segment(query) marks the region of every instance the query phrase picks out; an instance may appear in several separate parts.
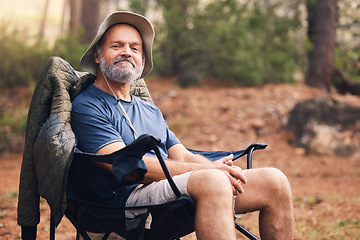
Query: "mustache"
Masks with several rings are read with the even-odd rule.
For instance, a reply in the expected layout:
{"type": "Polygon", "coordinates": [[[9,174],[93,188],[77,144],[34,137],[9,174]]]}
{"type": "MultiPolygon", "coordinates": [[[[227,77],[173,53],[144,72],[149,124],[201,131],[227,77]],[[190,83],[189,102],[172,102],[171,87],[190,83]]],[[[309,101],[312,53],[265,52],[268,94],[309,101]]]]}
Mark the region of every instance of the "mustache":
{"type": "Polygon", "coordinates": [[[113,60],[113,63],[114,65],[122,61],[127,61],[132,64],[135,69],[136,64],[134,60],[130,57],[120,56],[119,56],[113,60]]]}

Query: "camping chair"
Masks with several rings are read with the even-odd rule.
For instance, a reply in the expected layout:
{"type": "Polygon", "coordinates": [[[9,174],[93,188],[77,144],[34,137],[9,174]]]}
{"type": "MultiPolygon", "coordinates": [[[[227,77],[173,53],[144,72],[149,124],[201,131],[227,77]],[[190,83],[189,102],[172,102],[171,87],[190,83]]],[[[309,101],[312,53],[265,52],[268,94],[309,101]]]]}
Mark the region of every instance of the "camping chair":
{"type": "MultiPolygon", "coordinates": [[[[64,214],[71,222],[77,230],[77,238],[91,239],[95,238],[107,239],[115,235],[127,239],[177,239],[194,231],[194,223],[195,203],[189,196],[182,196],[174,183],[157,146],[158,140],[148,135],[141,136],[131,144],[116,152],[108,155],[103,155],[84,153],[76,150],[76,139],[69,125],[69,114],[71,110],[71,100],[94,81],[94,75],[75,71],[67,62],[58,57],[52,57],[45,66],[35,90],[29,111],[23,162],[21,172],[19,198],[19,217],[23,211],[24,203],[36,209],[36,201],[29,204],[28,198],[33,199],[40,196],[46,199],[51,208],[50,239],[55,239],[55,228],[60,222],[64,214]],[[87,191],[89,185],[93,184],[94,179],[103,179],[97,189],[106,188],[112,188],[134,184],[125,177],[128,172],[136,171],[140,177],[139,182],[146,172],[146,168],[141,156],[150,151],[155,153],[177,199],[161,205],[124,208],[113,206],[106,206],[84,199],[81,191],[87,191]],[[118,165],[119,174],[115,176],[106,173],[94,163],[98,161],[118,165]],[[131,159],[131,165],[124,165],[123,159],[131,159]],[[147,225],[152,217],[150,230],[147,225]],[[79,165],[88,171],[80,171],[79,165]],[[47,174],[38,174],[42,172],[47,174]]],[[[267,144],[252,144],[245,150],[230,152],[206,152],[190,150],[195,153],[200,154],[212,161],[234,153],[234,160],[247,154],[247,167],[251,168],[253,150],[266,148],[267,144]]],[[[132,93],[148,101],[152,101],[144,82],[140,79],[132,93]]],[[[250,239],[257,238],[235,221],[235,228],[250,239]]],[[[37,216],[36,212],[25,216],[37,216]]]]}
{"type": "MultiPolygon", "coordinates": [[[[161,155],[157,146],[160,141],[149,135],[142,135],[131,144],[116,152],[108,155],[103,155],[84,153],[77,151],[75,154],[69,175],[68,188],[68,208],[65,214],[77,229],[79,234],[86,240],[91,239],[87,232],[96,233],[103,239],[107,239],[112,232],[127,239],[177,239],[194,231],[195,204],[191,197],[182,195],[175,184],[169,171],[161,155]],[[124,176],[135,169],[141,175],[140,180],[141,180],[146,171],[142,161],[142,156],[149,151],[154,151],[169,183],[177,198],[165,204],[148,206],[122,208],[114,206],[103,206],[89,202],[82,198],[83,194],[81,190],[86,190],[86,186],[97,184],[105,178],[104,185],[99,186],[99,188],[106,188],[112,184],[114,187],[133,183],[126,180],[124,176]],[[109,176],[108,172],[98,167],[94,162],[104,162],[109,164],[113,164],[113,169],[117,168],[126,169],[125,171],[117,172],[117,176],[109,176]],[[150,230],[146,230],[144,226],[150,214],[153,220],[150,230]],[[130,158],[132,162],[131,167],[127,166],[130,158]],[[130,212],[136,215],[125,214],[130,212]],[[96,178],[95,176],[99,176],[102,180],[96,178]],[[123,159],[127,159],[126,163],[123,159]]],[[[254,150],[266,148],[267,144],[251,144],[247,149],[239,151],[227,152],[208,152],[189,150],[195,153],[202,155],[213,161],[230,154],[234,154],[234,160],[239,158],[247,154],[247,162],[248,168],[251,167],[252,154],[254,150]]],[[[235,225],[238,230],[250,239],[258,239],[235,221],[235,225]]]]}

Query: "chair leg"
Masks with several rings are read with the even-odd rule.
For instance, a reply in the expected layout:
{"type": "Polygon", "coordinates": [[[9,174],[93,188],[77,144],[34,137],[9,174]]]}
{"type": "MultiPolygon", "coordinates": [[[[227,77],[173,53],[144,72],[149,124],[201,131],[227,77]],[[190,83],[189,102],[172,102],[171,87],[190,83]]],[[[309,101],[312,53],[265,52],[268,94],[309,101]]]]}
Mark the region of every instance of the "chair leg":
{"type": "Polygon", "coordinates": [[[237,222],[235,221],[234,220],[235,224],[235,228],[248,238],[248,239],[253,240],[260,240],[250,232],[247,230],[237,222]]]}
{"type": "Polygon", "coordinates": [[[111,233],[112,232],[109,232],[105,233],[102,239],[103,240],[107,240],[109,237],[111,233]]]}
{"type": "Polygon", "coordinates": [[[80,231],[78,228],[78,232],[79,240],[81,235],[82,239],[87,240],[91,240],[91,239],[85,230],[81,229],[80,231]]]}
{"type": "Polygon", "coordinates": [[[50,214],[50,240],[55,240],[55,223],[51,212],[50,214]]]}

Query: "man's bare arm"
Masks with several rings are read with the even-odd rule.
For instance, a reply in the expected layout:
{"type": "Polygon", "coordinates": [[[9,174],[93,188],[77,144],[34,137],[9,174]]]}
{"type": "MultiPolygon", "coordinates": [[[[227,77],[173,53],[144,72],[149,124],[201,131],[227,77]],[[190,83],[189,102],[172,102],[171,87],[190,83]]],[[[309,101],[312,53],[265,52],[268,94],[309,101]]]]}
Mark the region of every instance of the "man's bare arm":
{"type": "Polygon", "coordinates": [[[169,159],[173,159],[177,161],[191,163],[205,163],[203,164],[209,163],[209,160],[202,156],[197,154],[194,154],[187,150],[181,143],[173,145],[170,149],[169,147],[168,151],[169,159]]]}
{"type": "MultiPolygon", "coordinates": [[[[166,159],[165,162],[170,172],[173,176],[196,170],[207,169],[218,169],[224,171],[227,175],[231,183],[236,191],[241,192],[244,191],[240,183],[246,183],[246,179],[241,170],[241,169],[232,165],[232,157],[231,155],[214,162],[211,162],[203,156],[190,153],[182,144],[177,144],[168,149],[169,159],[166,159]]],[[[144,179],[141,183],[149,183],[160,180],[165,179],[165,175],[156,157],[144,156],[143,159],[147,167],[148,171],[145,175],[144,179]]],[[[125,144],[121,142],[116,142],[105,146],[97,151],[98,154],[109,154],[125,147],[125,144]]],[[[111,165],[103,163],[99,164],[110,171],[113,172],[111,165]]]]}
{"type": "MultiPolygon", "coordinates": [[[[169,159],[165,159],[166,164],[170,171],[173,176],[192,171],[203,168],[212,168],[210,162],[205,158],[191,153],[181,144],[177,144],[169,149],[169,159]],[[202,166],[200,164],[206,164],[209,166],[202,166]]],[[[165,179],[165,176],[157,158],[149,156],[144,156],[143,159],[147,167],[148,171],[145,176],[143,183],[151,183],[149,182],[165,179]]],[[[122,142],[114,142],[103,147],[96,152],[98,154],[110,154],[121,149],[125,147],[125,144],[122,142]]],[[[113,172],[111,164],[99,163],[100,166],[112,172],[113,172]]]]}

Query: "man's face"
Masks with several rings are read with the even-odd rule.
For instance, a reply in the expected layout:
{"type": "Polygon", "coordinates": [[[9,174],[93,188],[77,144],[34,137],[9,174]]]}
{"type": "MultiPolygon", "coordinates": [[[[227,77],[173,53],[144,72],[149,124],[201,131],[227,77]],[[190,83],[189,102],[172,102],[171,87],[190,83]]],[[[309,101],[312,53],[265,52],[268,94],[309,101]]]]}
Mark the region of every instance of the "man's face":
{"type": "Polygon", "coordinates": [[[124,83],[130,83],[140,78],[144,67],[143,54],[142,39],[138,31],[132,26],[125,24],[118,24],[109,29],[104,36],[99,45],[100,48],[97,53],[98,57],[95,56],[95,60],[100,64],[100,69],[105,76],[111,80],[124,83]]]}

